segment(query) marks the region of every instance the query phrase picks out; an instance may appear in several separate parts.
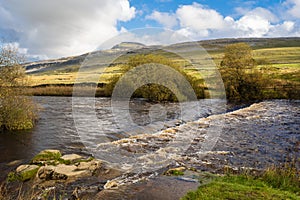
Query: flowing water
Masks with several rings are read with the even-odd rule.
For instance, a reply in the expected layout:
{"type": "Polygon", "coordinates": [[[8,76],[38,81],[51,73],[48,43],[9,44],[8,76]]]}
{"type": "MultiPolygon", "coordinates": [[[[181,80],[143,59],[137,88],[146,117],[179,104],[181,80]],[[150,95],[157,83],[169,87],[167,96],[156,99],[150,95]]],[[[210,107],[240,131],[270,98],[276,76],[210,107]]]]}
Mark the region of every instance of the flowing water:
{"type": "MultiPolygon", "coordinates": [[[[97,151],[104,152],[117,152],[121,155],[114,156],[116,160],[123,159],[124,169],[133,169],[127,163],[133,161],[138,164],[135,169],[144,169],[140,172],[158,169],[169,164],[183,163],[188,166],[203,170],[208,170],[214,172],[219,172],[223,166],[261,168],[275,164],[283,163],[289,159],[300,157],[300,101],[274,100],[257,103],[245,108],[225,113],[222,103],[205,100],[190,103],[189,109],[182,111],[182,105],[174,103],[165,103],[159,104],[149,103],[140,99],[131,101],[128,108],[129,116],[136,125],[135,127],[125,127],[121,124],[116,123],[116,117],[111,108],[111,98],[95,98],[95,119],[84,112],[78,112],[75,117],[82,118],[81,122],[74,122],[74,111],[72,107],[72,97],[35,97],[35,101],[41,106],[40,118],[34,130],[12,133],[6,132],[0,134],[0,148],[1,154],[0,161],[1,179],[3,179],[6,173],[21,163],[27,162],[40,151],[46,149],[59,149],[64,153],[97,154],[97,151]],[[104,144],[97,140],[99,133],[105,134],[107,140],[104,144]],[[221,130],[220,134],[210,138],[210,132],[221,130]],[[182,117],[182,112],[188,112],[188,118],[182,117]],[[181,151],[172,151],[182,145],[181,151]],[[86,130],[87,134],[82,135],[82,130],[86,130]],[[173,140],[175,145],[167,145],[173,140]],[[180,136],[180,140],[175,138],[176,134],[180,136]],[[97,125],[91,122],[96,119],[97,125]],[[206,142],[213,139],[213,143],[206,142]]],[[[80,109],[86,109],[89,98],[81,98],[80,102],[74,106],[80,109]]]]}
{"type": "MultiPolygon", "coordinates": [[[[72,97],[34,97],[35,102],[39,105],[40,109],[39,118],[38,122],[33,130],[16,132],[8,132],[0,133],[0,170],[5,173],[1,173],[0,178],[2,180],[7,172],[12,169],[18,164],[27,162],[35,155],[42,150],[47,149],[58,149],[65,153],[91,154],[86,148],[87,144],[82,142],[82,135],[78,134],[74,121],[72,110],[72,97]]],[[[157,104],[149,103],[140,99],[130,102],[129,110],[135,123],[141,127],[149,125],[152,122],[159,122],[163,117],[163,123],[158,123],[150,129],[152,131],[158,131],[167,127],[175,126],[184,123],[180,117],[180,106],[175,103],[167,103],[157,104]],[[165,111],[162,117],[159,109],[163,107],[165,111]]],[[[98,144],[95,140],[99,134],[100,130],[104,131],[109,134],[109,137],[113,140],[124,137],[124,133],[120,132],[116,126],[115,119],[111,110],[111,98],[95,98],[95,108],[98,121],[101,123],[101,127],[93,125],[84,114],[82,120],[86,120],[83,127],[87,132],[91,133],[87,139],[92,141],[92,144],[98,144]]],[[[191,115],[194,119],[207,116],[211,114],[210,102],[203,101],[203,107],[200,112],[195,113],[191,115]]],[[[80,100],[84,105],[84,110],[89,106],[84,104],[89,101],[89,98],[81,98],[80,100]]]]}

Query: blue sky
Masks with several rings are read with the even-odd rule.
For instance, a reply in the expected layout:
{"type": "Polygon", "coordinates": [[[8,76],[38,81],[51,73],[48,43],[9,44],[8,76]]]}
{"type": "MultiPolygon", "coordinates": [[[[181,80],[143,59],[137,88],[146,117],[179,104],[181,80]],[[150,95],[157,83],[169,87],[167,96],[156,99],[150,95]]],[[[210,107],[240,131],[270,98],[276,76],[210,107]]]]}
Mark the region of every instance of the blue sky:
{"type": "Polygon", "coordinates": [[[241,7],[245,8],[250,9],[257,7],[261,7],[265,8],[274,9],[281,4],[282,1],[278,0],[272,0],[252,1],[232,0],[234,1],[226,0],[197,0],[199,1],[189,0],[182,1],[174,0],[131,0],[130,2],[137,10],[142,11],[142,14],[138,15],[138,17],[126,23],[120,23],[124,26],[131,28],[142,27],[146,24],[152,26],[160,26],[160,24],[145,19],[145,16],[150,15],[154,10],[162,12],[176,12],[179,6],[184,5],[191,5],[195,2],[203,5],[207,7],[215,10],[219,12],[225,16],[237,16],[240,14],[234,9],[241,7]]]}
{"type": "MultiPolygon", "coordinates": [[[[45,0],[41,1],[31,0],[0,0],[0,33],[1,43],[17,46],[20,51],[32,59],[43,59],[74,55],[92,51],[105,41],[122,33],[130,33],[132,29],[141,28],[157,27],[170,30],[173,34],[168,34],[150,39],[145,39],[144,43],[151,44],[154,40],[159,43],[172,38],[168,43],[179,41],[183,38],[190,40],[199,40],[219,38],[244,37],[281,37],[300,36],[300,0],[264,0],[260,1],[252,0],[248,1],[236,0],[187,0],[183,1],[171,0],[68,0],[45,0]]],[[[131,34],[128,40],[138,37],[131,34]]]]}

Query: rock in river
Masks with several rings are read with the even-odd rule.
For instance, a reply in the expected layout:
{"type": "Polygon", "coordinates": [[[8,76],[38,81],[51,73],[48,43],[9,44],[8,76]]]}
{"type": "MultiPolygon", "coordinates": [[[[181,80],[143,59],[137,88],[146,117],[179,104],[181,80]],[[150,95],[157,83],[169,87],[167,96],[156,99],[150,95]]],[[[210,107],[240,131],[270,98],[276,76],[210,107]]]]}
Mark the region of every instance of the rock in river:
{"type": "Polygon", "coordinates": [[[82,156],[75,154],[68,154],[64,155],[60,158],[66,161],[74,162],[78,161],[83,158],[82,156]]]}
{"type": "Polygon", "coordinates": [[[60,164],[56,166],[49,165],[41,167],[38,172],[38,178],[44,180],[62,180],[78,178],[89,176],[92,176],[95,170],[99,169],[101,166],[101,161],[97,160],[91,160],[93,161],[83,162],[78,163],[80,164],[68,165],[64,164],[60,164]]]}

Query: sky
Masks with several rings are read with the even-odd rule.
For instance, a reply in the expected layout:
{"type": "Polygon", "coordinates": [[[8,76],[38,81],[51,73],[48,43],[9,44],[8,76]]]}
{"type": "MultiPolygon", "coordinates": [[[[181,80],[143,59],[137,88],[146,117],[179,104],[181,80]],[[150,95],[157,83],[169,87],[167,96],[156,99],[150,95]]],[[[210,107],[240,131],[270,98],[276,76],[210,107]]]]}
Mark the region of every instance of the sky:
{"type": "Polygon", "coordinates": [[[176,41],[188,40],[192,41],[223,38],[252,37],[300,37],[300,0],[263,0],[259,1],[253,0],[248,1],[236,0],[138,0],[28,0],[0,0],[0,44],[5,45],[12,45],[16,47],[31,60],[48,59],[81,54],[95,50],[106,41],[121,34],[128,33],[136,29],[146,29],[154,27],[170,31],[162,37],[157,37],[151,40],[144,39],[145,44],[151,44],[154,40],[158,43],[165,42],[171,38],[176,41]]]}

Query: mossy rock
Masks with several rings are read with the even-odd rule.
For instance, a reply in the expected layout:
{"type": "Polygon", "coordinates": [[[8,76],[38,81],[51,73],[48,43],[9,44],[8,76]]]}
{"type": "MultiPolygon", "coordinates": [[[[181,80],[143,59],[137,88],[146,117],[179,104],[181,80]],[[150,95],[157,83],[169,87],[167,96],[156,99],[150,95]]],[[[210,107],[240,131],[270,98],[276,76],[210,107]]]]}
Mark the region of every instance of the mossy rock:
{"type": "Polygon", "coordinates": [[[43,151],[42,151],[33,158],[31,162],[33,164],[37,164],[42,165],[49,162],[54,163],[56,162],[54,161],[59,161],[59,159],[60,159],[62,155],[60,151],[58,150],[45,150],[43,151]]]}
{"type": "Polygon", "coordinates": [[[36,174],[40,167],[37,165],[20,165],[16,170],[15,172],[11,172],[8,174],[7,181],[10,182],[17,181],[21,181],[23,182],[32,179],[36,174]]]}

